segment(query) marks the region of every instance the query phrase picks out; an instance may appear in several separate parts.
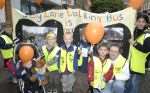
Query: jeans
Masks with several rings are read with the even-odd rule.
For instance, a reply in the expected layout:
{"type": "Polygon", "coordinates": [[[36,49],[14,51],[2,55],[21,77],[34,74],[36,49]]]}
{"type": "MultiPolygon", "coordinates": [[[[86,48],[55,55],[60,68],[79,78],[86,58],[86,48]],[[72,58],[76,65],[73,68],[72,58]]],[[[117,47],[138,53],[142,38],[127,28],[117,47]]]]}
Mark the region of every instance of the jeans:
{"type": "Polygon", "coordinates": [[[125,87],[125,81],[117,80],[113,82],[113,88],[112,86],[113,93],[124,93],[125,87]]]}
{"type": "Polygon", "coordinates": [[[128,82],[127,85],[125,92],[126,93],[139,93],[140,84],[142,77],[142,75],[136,74],[132,74],[131,77],[128,82]]]}
{"type": "Polygon", "coordinates": [[[125,81],[120,80],[116,80],[111,82],[110,82],[107,84],[105,89],[101,91],[103,92],[101,93],[124,93],[125,87],[125,81]]]}

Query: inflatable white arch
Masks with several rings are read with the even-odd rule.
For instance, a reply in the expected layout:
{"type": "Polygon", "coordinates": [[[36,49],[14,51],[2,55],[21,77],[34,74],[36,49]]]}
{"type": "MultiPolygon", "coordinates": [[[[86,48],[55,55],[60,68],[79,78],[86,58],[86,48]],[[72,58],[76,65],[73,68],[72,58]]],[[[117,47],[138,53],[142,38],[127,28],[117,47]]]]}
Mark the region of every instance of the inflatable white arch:
{"type": "Polygon", "coordinates": [[[120,23],[123,24],[128,27],[131,32],[132,35],[135,26],[136,16],[136,10],[131,7],[129,7],[125,9],[117,12],[111,13],[107,13],[109,12],[98,14],[89,12],[79,9],[70,9],[64,10],[66,9],[60,10],[51,10],[41,13],[33,15],[27,15],[18,10],[14,8],[12,9],[13,19],[13,35],[15,38],[15,29],[17,22],[21,19],[28,19],[34,22],[39,25],[41,25],[45,22],[49,20],[56,20],[60,22],[63,26],[63,30],[66,31],[74,31],[75,27],[79,25],[80,24],[88,23],[93,21],[100,22],[105,26],[107,26],[120,23]]]}

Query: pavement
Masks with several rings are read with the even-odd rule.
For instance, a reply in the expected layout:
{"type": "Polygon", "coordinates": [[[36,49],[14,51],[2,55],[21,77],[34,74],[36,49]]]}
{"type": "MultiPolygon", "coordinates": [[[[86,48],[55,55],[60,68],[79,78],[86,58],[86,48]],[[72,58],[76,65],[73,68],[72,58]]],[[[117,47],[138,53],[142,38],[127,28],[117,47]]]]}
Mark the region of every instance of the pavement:
{"type": "Polygon", "coordinates": [[[3,68],[3,62],[0,56],[0,93],[19,93],[18,90],[17,85],[11,82],[9,81],[11,80],[8,80],[10,74],[9,73],[7,70],[8,69],[3,68]]]}
{"type": "Polygon", "coordinates": [[[1,68],[0,71],[0,93],[19,93],[17,89],[18,89],[17,86],[18,85],[13,83],[9,80],[8,79],[8,72],[4,69],[1,68]]]}

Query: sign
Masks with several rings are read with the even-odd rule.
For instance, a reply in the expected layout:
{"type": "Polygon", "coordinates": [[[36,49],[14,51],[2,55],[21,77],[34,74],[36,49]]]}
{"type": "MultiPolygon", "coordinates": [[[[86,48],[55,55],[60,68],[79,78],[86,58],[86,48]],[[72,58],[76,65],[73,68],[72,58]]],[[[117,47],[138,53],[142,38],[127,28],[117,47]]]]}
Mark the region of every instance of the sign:
{"type": "Polygon", "coordinates": [[[14,8],[12,12],[13,14],[13,23],[14,37],[15,35],[15,27],[17,23],[20,19],[28,19],[34,22],[39,25],[40,25],[49,20],[56,20],[60,22],[63,26],[63,30],[66,31],[74,31],[75,27],[79,26],[77,25],[88,23],[93,21],[100,22],[105,26],[107,26],[120,23],[123,24],[128,27],[131,32],[132,33],[133,33],[135,25],[136,15],[136,10],[130,7],[123,10],[117,12],[111,13],[107,13],[109,12],[98,14],[89,12],[79,9],[56,10],[51,10],[41,13],[33,15],[27,15],[18,10],[14,8]]]}

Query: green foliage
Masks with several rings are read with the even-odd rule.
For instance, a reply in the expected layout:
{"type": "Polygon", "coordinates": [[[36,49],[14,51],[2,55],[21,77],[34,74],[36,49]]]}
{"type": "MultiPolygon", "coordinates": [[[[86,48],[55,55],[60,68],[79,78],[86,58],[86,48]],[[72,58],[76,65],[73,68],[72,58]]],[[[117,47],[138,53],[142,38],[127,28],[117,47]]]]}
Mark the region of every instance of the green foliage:
{"type": "Polygon", "coordinates": [[[124,9],[125,7],[123,0],[92,0],[92,2],[91,11],[97,13],[110,12],[114,12],[124,9]]]}

